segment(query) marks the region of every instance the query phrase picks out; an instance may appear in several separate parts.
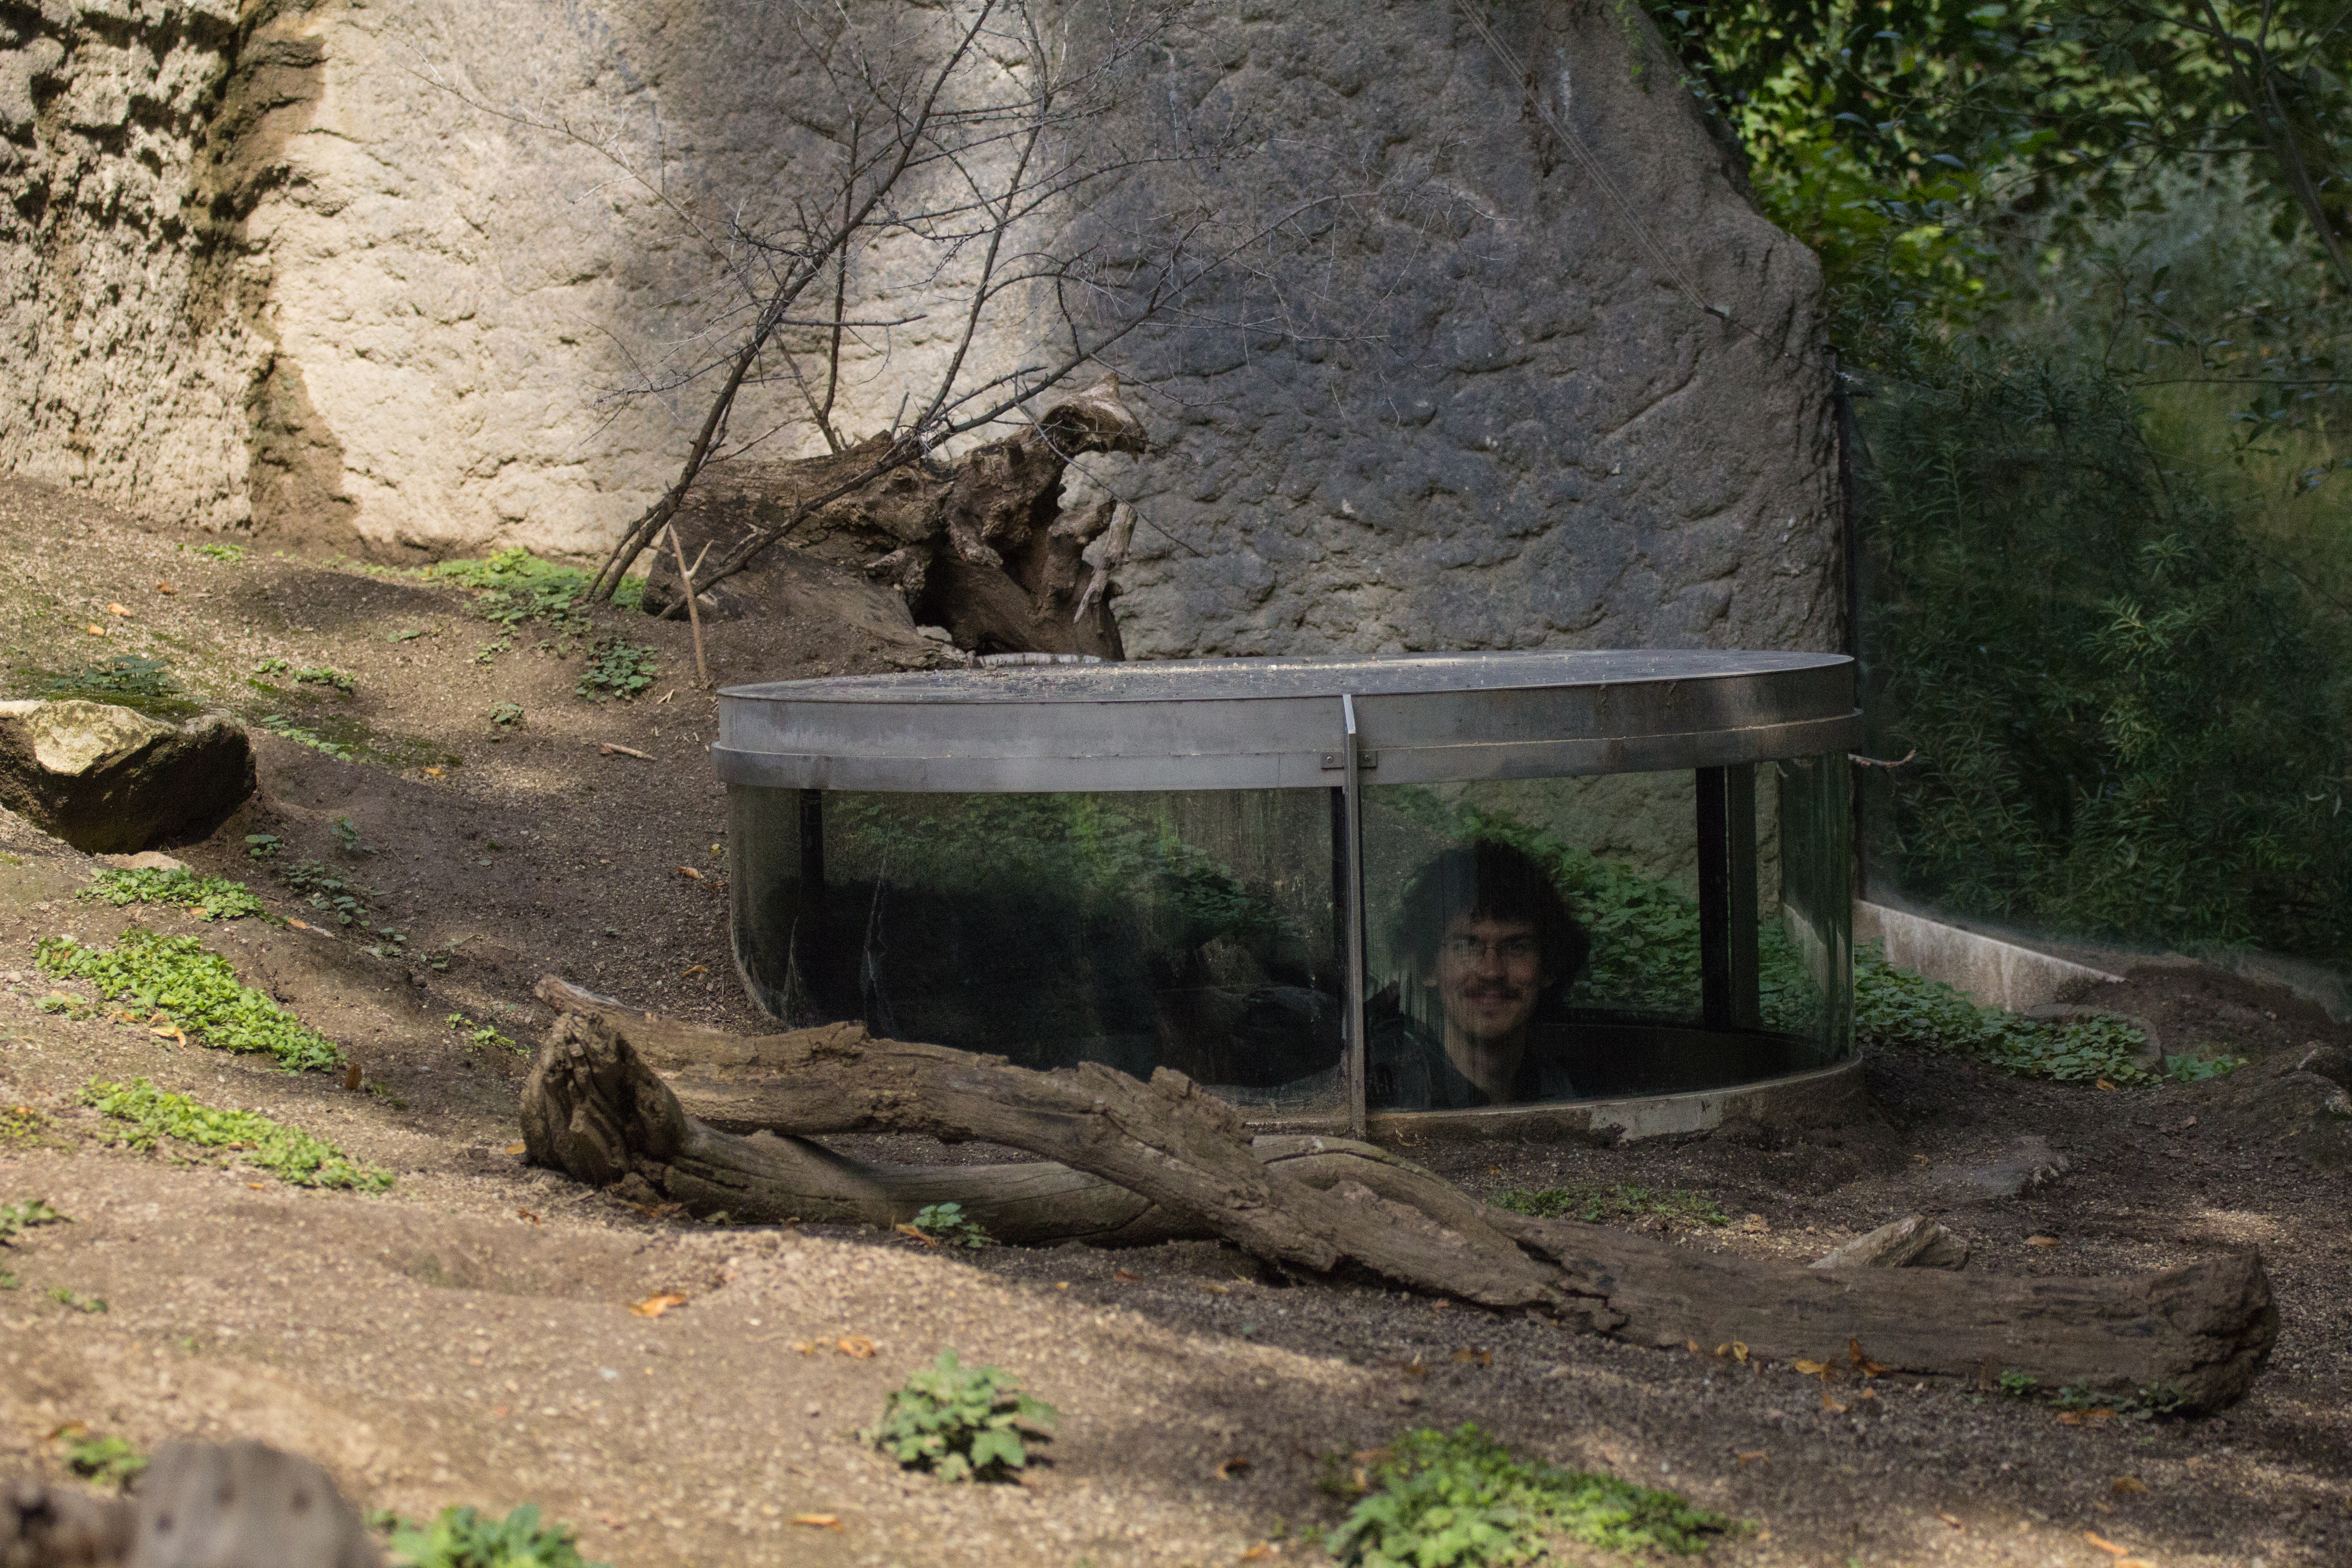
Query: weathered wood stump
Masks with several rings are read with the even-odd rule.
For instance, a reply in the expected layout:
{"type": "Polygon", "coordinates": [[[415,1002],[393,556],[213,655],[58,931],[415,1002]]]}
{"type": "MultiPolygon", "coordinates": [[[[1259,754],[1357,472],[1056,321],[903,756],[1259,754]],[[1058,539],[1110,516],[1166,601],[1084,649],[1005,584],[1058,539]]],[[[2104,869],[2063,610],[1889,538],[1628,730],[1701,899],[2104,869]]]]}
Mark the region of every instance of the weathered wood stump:
{"type": "Polygon", "coordinates": [[[1254,1137],[1232,1108],[1164,1068],[1149,1084],[1099,1065],[1045,1073],[943,1047],[877,1039],[848,1024],[754,1038],[695,1028],[593,996],[550,977],[539,994],[560,1012],[525,1086],[521,1122],[531,1160],[604,1187],[635,1176],[698,1215],[724,1211],[737,1220],[900,1224],[925,1204],[952,1200],[1004,1241],[1133,1244],[1181,1236],[1217,1236],[1266,1261],[1313,1273],[1360,1268],[1410,1288],[1496,1309],[1533,1309],[1580,1329],[1654,1347],[1743,1342],[1751,1357],[1844,1361],[1852,1343],[1890,1372],[1977,1378],[2004,1371],[2120,1394],[2165,1386],[2191,1409],[2212,1409],[2242,1396],[2266,1360],[2278,1323],[2260,1258],[2249,1249],[2157,1274],[2096,1279],[1973,1277],[1960,1291],[1947,1274],[1900,1269],[1826,1270],[1732,1256],[1574,1222],[1534,1219],[1493,1207],[1379,1148],[1341,1138],[1254,1137]],[[1052,1163],[893,1168],[856,1163],[809,1140],[828,1133],[887,1131],[991,1142],[1042,1156],[1052,1163]]]}
{"type": "Polygon", "coordinates": [[[376,1568],[383,1559],[357,1514],[317,1463],[255,1442],[169,1444],[159,1449],[131,1498],[104,1498],[26,1479],[0,1488],[0,1568],[213,1568],[231,1564],[274,1568],[376,1568]]]}

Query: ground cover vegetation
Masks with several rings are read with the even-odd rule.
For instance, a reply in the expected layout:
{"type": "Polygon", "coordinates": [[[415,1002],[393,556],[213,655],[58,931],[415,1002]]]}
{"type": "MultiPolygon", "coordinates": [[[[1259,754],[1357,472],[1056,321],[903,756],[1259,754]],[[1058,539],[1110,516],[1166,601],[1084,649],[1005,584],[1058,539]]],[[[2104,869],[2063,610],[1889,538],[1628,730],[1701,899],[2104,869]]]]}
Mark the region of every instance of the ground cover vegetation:
{"type": "Polygon", "coordinates": [[[379,1527],[389,1530],[388,1546],[398,1560],[415,1568],[598,1568],[581,1555],[572,1531],[566,1527],[543,1523],[538,1506],[524,1503],[501,1519],[469,1506],[448,1508],[429,1523],[422,1524],[387,1513],[378,1519],[379,1527]]]}
{"type": "Polygon", "coordinates": [[[255,1112],[221,1110],[205,1106],[192,1098],[161,1089],[143,1077],[126,1083],[92,1079],[83,1088],[82,1100],[106,1117],[125,1124],[121,1140],[135,1149],[152,1151],[164,1140],[231,1152],[241,1164],[269,1173],[290,1185],[373,1191],[389,1189],[394,1181],[388,1172],[353,1163],[333,1145],[255,1112]]]}
{"type": "Polygon", "coordinates": [[[1008,1479],[1029,1464],[1029,1447],[1048,1438],[1057,1422],[1055,1408],[1021,1392],[1016,1380],[995,1368],[982,1365],[965,1366],[952,1348],[942,1350],[931,1366],[915,1372],[903,1387],[891,1393],[880,1420],[863,1434],[865,1440],[905,1467],[929,1471],[949,1481],[1008,1479]]]}
{"type": "Polygon", "coordinates": [[[231,920],[265,914],[264,907],[242,881],[199,874],[183,867],[165,869],[148,868],[111,868],[100,870],[78,897],[119,907],[150,903],[182,908],[202,919],[231,920]]]}
{"type": "Polygon", "coordinates": [[[1555,1538],[1620,1552],[1695,1553],[1737,1528],[1731,1520],[1694,1508],[1679,1495],[1603,1475],[1567,1471],[1519,1458],[1471,1424],[1448,1433],[1422,1428],[1349,1466],[1333,1465],[1329,1490],[1364,1494],[1343,1521],[1328,1533],[1325,1544],[1336,1562],[1357,1568],[1502,1568],[1543,1557],[1555,1538]]]}
{"type": "Polygon", "coordinates": [[[2315,0],[2243,5],[2188,0],[2044,0],[1997,7],[1925,0],[1744,1],[1728,6],[1651,8],[1693,89],[1742,144],[1765,209],[1823,257],[1857,467],[1862,652],[1874,752],[1909,764],[1865,779],[1866,847],[1874,878],[1945,908],[2080,936],[2189,947],[2249,943],[2334,962],[2352,946],[2352,816],[2343,813],[2352,642],[2352,479],[2347,479],[2345,346],[2352,338],[2352,101],[2344,91],[2352,16],[2315,0]]]}
{"type": "Polygon", "coordinates": [[[181,1034],[218,1050],[269,1055],[289,1072],[341,1066],[341,1048],[302,1024],[262,993],[239,984],[228,961],[205,950],[195,936],[166,936],[133,926],[110,948],[86,944],[67,937],[43,938],[37,947],[37,963],[51,977],[84,981],[109,1000],[136,1008],[129,1017],[165,1035],[181,1034]]]}

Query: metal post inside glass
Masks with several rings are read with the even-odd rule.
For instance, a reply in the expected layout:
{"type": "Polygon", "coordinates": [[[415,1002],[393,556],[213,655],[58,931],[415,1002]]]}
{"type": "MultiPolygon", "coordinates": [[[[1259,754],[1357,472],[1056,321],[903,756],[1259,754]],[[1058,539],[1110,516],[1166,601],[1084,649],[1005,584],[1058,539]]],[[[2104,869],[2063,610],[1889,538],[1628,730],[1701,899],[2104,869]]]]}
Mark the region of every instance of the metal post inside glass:
{"type": "Polygon", "coordinates": [[[1098,1061],[1142,1077],[1173,1069],[1266,1123],[1457,1132],[1641,1103],[1653,1129],[1695,1125],[1685,1101],[1719,1117],[1729,1094],[1852,1072],[1848,752],[1858,735],[1851,660],[1817,654],[1662,651],[1512,653],[1005,668],[765,684],[722,692],[716,768],[728,786],[732,945],[741,982],[761,1008],[790,1026],[854,1019],[876,1034],[991,1053],[1041,1069],[1098,1061]]]}

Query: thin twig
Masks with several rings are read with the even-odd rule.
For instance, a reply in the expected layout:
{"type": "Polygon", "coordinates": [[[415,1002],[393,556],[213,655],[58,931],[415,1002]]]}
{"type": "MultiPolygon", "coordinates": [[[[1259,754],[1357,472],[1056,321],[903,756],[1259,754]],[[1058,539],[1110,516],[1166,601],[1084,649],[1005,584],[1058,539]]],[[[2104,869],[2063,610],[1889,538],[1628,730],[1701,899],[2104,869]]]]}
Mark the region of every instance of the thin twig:
{"type": "Polygon", "coordinates": [[[692,631],[699,689],[708,689],[711,682],[705,658],[702,632],[700,625],[695,575],[710,548],[710,541],[705,542],[692,567],[688,567],[684,558],[681,541],[674,523],[665,528],[681,575],[683,592],[692,631]]]}

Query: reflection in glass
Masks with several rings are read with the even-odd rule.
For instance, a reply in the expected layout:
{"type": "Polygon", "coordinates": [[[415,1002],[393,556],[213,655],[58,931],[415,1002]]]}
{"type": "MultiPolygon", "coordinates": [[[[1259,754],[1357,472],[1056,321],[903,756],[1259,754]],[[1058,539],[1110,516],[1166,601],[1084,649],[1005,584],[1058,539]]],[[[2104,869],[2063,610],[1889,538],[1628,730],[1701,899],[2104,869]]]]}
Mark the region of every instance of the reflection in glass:
{"type": "Polygon", "coordinates": [[[1097,1060],[1143,1078],[1169,1066],[1240,1102],[1299,1111],[1340,1110],[1344,982],[1334,918],[1332,808],[1328,791],[932,795],[737,789],[730,808],[738,859],[735,931],[739,963],[764,1008],[794,1026],[856,1019],[878,1036],[944,1043],[1044,1068],[1097,1060]]]}
{"type": "MultiPolygon", "coordinates": [[[[745,982],[765,1010],[793,1026],[854,1019],[880,1036],[947,1044],[1042,1068],[1099,1061],[1143,1078],[1167,1066],[1261,1116],[1345,1113],[1346,968],[1339,902],[1348,848],[1337,789],[1066,794],[856,793],[732,787],[733,942],[745,982]]],[[[1851,1058],[1847,770],[1842,755],[1678,772],[1364,787],[1367,1103],[1374,1110],[1456,1110],[1699,1089],[1760,1081],[1851,1058]]]]}
{"type": "Polygon", "coordinates": [[[1844,888],[1844,768],[1809,759],[1690,773],[1368,788],[1365,855],[1373,985],[1368,1037],[1368,1100],[1375,1110],[1441,1110],[1697,1089],[1768,1079],[1846,1058],[1852,1052],[1843,980],[1851,937],[1844,888]],[[1554,901],[1574,928],[1570,941],[1552,939],[1554,901]],[[1449,890],[1433,901],[1423,889],[1434,881],[1449,890]]]}

